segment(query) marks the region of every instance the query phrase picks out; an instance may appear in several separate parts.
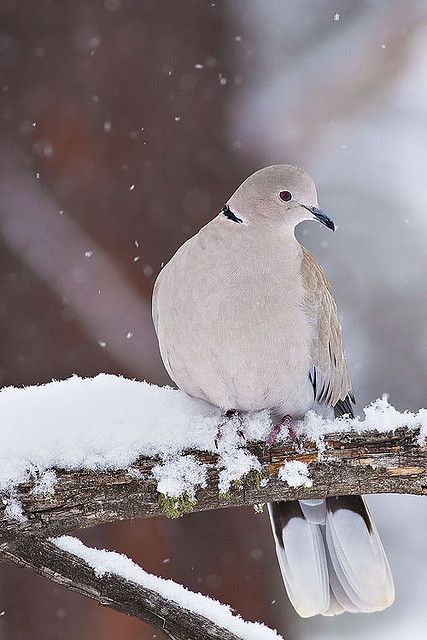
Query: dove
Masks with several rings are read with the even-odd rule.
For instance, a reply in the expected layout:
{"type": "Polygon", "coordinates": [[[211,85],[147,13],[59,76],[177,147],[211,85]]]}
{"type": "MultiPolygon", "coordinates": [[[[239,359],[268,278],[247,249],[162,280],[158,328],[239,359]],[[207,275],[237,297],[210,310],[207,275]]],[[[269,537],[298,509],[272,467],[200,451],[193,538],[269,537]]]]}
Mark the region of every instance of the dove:
{"type": "MultiPolygon", "coordinates": [[[[335,229],[333,221],[318,205],[316,187],[311,177],[300,168],[285,164],[266,167],[249,176],[237,189],[214,219],[183,244],[158,275],[153,292],[153,319],[164,365],[177,386],[191,396],[202,399],[222,409],[225,417],[238,413],[268,410],[276,423],[276,434],[282,425],[295,425],[310,410],[320,406],[335,416],[352,415],[354,400],[337,308],[326,276],[314,257],[299,243],[295,235],[296,225],[307,220],[315,220],[331,230],[335,229]]],[[[268,508],[281,574],[290,600],[299,616],[334,615],[345,611],[364,612],[381,611],[394,601],[393,579],[383,546],[364,499],[360,496],[340,496],[317,500],[282,501],[269,504],[268,508]]]]}

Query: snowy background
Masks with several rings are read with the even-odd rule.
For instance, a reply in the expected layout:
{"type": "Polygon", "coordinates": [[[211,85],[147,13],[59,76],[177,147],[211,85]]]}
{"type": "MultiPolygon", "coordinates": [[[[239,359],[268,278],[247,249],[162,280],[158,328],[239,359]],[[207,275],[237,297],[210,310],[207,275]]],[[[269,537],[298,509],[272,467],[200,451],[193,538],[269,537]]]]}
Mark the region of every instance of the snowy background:
{"type": "MultiPolygon", "coordinates": [[[[101,372],[118,373],[163,384],[168,381],[160,360],[150,318],[150,292],[160,267],[185,239],[216,214],[229,195],[247,174],[265,164],[291,162],[309,169],[318,183],[320,205],[330,212],[340,229],[332,236],[316,225],[299,228],[300,237],[326,267],[341,311],[354,386],[360,408],[386,391],[396,408],[416,410],[426,404],[427,342],[427,175],[427,2],[348,0],[86,0],[0,0],[0,288],[0,385],[21,385],[101,372]]],[[[103,526],[83,533],[85,543],[123,551],[146,569],[228,602],[249,619],[260,619],[277,628],[289,640],[424,639],[426,626],[427,502],[419,498],[384,496],[370,499],[396,579],[397,597],[393,608],[376,615],[300,620],[290,607],[281,583],[266,517],[248,509],[196,514],[172,522],[161,519],[103,526]]],[[[112,639],[147,640],[162,635],[143,624],[110,611],[13,567],[1,566],[0,579],[0,640],[112,639]]]]}

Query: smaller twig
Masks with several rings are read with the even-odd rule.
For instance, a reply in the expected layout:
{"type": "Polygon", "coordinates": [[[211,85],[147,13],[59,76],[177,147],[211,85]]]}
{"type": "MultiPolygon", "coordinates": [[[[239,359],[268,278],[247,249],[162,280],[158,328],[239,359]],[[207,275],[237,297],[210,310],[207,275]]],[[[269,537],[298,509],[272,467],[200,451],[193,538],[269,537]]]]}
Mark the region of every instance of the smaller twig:
{"type": "Polygon", "coordinates": [[[230,631],[217,625],[211,620],[197,613],[190,611],[152,590],[118,575],[110,573],[99,576],[83,559],[60,548],[51,542],[43,539],[26,536],[20,538],[14,543],[2,548],[0,556],[9,561],[39,574],[57,583],[94,600],[103,605],[139,619],[159,629],[174,640],[242,640],[242,636],[236,635],[230,631]]]}

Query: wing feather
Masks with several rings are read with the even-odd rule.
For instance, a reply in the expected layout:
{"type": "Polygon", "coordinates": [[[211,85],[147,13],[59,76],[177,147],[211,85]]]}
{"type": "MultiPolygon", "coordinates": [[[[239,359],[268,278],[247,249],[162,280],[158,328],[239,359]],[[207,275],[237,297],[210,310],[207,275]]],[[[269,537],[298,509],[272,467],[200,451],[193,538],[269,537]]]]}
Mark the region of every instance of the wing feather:
{"type": "Polygon", "coordinates": [[[158,337],[158,303],[157,305],[158,291],[162,273],[161,271],[157,278],[153,289],[152,298],[152,317],[155,330],[158,337]]]}
{"type": "Polygon", "coordinates": [[[311,350],[313,372],[310,372],[310,377],[313,383],[315,398],[318,402],[331,406],[344,402],[351,409],[351,403],[355,403],[348,371],[347,362],[342,335],[342,330],[336,306],[329,283],[322,269],[315,259],[306,249],[302,248],[303,254],[301,266],[301,271],[305,293],[304,300],[304,307],[313,324],[313,338],[311,350]]]}

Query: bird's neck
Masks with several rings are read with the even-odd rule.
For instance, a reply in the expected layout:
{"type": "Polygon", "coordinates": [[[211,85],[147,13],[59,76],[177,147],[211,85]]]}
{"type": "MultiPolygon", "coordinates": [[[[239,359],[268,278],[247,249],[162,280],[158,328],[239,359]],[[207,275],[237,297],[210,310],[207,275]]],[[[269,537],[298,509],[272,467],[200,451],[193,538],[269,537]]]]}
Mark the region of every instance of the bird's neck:
{"type": "Polygon", "coordinates": [[[214,219],[200,232],[203,236],[205,230],[209,233],[210,241],[217,245],[227,249],[227,253],[233,253],[236,259],[242,258],[246,260],[251,258],[260,263],[270,262],[274,264],[277,260],[286,260],[290,265],[294,264],[298,269],[302,256],[302,248],[295,236],[293,228],[285,225],[281,226],[269,224],[238,224],[222,216],[214,219]]]}

